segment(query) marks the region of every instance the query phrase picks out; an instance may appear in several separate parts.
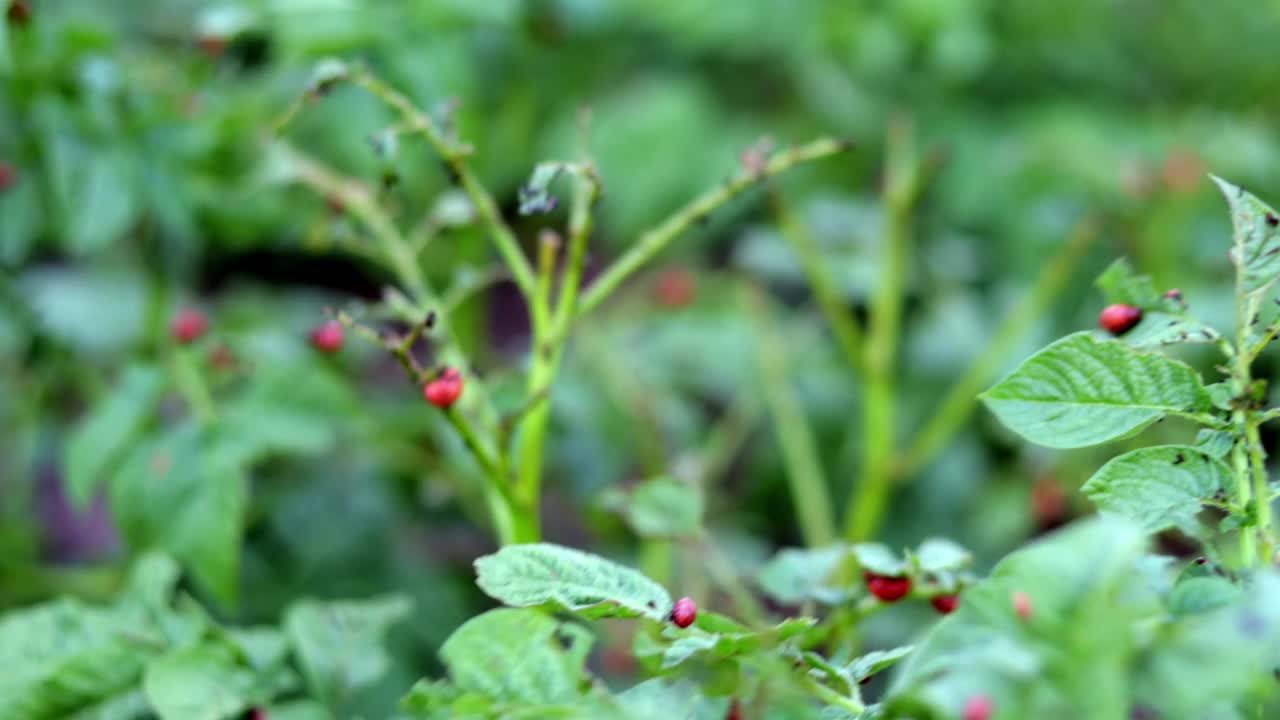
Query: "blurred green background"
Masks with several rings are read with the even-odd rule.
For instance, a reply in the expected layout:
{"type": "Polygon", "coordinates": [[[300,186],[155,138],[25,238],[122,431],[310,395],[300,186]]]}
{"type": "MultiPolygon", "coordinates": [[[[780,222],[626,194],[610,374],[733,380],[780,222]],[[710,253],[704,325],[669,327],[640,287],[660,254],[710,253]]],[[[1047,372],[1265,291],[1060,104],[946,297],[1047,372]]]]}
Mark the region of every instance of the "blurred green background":
{"type": "MultiPolygon", "coordinates": [[[[718,545],[745,576],[778,547],[800,543],[782,460],[760,403],[755,338],[736,286],[746,277],[767,285],[782,309],[775,321],[790,354],[787,373],[812,423],[837,506],[858,480],[860,389],[828,337],[795,254],[779,229],[779,207],[795,215],[817,243],[850,313],[861,316],[880,279],[880,176],[888,121],[909,116],[921,144],[945,159],[919,207],[907,283],[897,418],[902,439],[921,426],[1082,218],[1097,218],[1102,232],[1062,293],[1001,364],[1004,370],[1049,339],[1093,324],[1100,302],[1091,278],[1122,254],[1164,288],[1178,286],[1204,320],[1230,325],[1228,218],[1205,173],[1212,172],[1276,200],[1280,82],[1273,65],[1280,4],[1253,0],[908,0],[854,3],[837,0],[266,0],[214,4],[187,0],[34,0],[0,26],[0,226],[0,607],[62,594],[109,595],[129,554],[101,504],[83,512],[69,503],[63,485],[69,437],[135,361],[164,358],[171,314],[191,304],[209,312],[215,388],[273,411],[243,413],[246,435],[273,428],[289,435],[254,464],[237,603],[222,610],[240,621],[271,621],[294,596],[342,597],[406,590],[424,619],[396,636],[397,672],[364,700],[374,715],[435,663],[433,649],[462,619],[487,606],[473,589],[470,560],[493,547],[481,513],[457,490],[474,471],[451,432],[380,350],[353,337],[339,358],[319,357],[305,341],[325,309],[375,301],[390,278],[347,248],[358,230],[316,196],[279,182],[278,158],[263,150],[273,123],[302,92],[320,58],[361,60],[475,145],[472,161],[532,249],[538,230],[565,217],[514,218],[516,191],[538,161],[572,157],[578,108],[593,108],[590,146],[606,188],[588,266],[597,268],[693,195],[733,174],[744,151],[766,135],[779,147],[829,133],[853,139],[855,153],[799,170],[735,203],[679,242],[576,335],[554,396],[545,521],[547,538],[637,562],[635,536],[608,507],[609,489],[655,475],[688,473],[729,412],[745,416],[739,441],[707,489],[707,521],[718,545]],[[692,282],[689,302],[669,291],[692,282]]],[[[1053,453],[1024,446],[979,409],[944,451],[896,491],[882,539],[901,546],[934,534],[955,536],[989,562],[1044,529],[1090,509],[1073,491],[1116,448],[1053,453]]],[[[465,289],[499,267],[486,237],[452,210],[460,200],[437,158],[407,139],[390,160],[373,153],[368,139],[393,121],[373,98],[341,88],[307,108],[286,136],[291,146],[371,183],[394,174],[383,200],[403,219],[431,217],[445,229],[423,260],[437,286],[465,289]]],[[[512,287],[499,281],[466,296],[453,322],[497,395],[519,389],[528,321],[512,287]]],[[[897,607],[868,630],[871,642],[901,639],[928,613],[897,607]]],[[[675,591],[700,582],[676,566],[668,580],[675,591]]],[[[1186,428],[1159,426],[1149,434],[1176,437],[1186,428]]],[[[182,411],[162,404],[161,421],[182,411]]]]}

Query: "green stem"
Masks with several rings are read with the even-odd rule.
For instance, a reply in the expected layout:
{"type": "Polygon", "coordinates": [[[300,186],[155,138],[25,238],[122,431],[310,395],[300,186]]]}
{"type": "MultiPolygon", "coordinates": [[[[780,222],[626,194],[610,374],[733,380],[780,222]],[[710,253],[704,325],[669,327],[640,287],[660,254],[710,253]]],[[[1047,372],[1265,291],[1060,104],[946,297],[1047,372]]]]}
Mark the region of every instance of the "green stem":
{"type": "Polygon", "coordinates": [[[1260,538],[1260,546],[1261,556],[1265,561],[1269,561],[1274,551],[1272,524],[1272,513],[1270,492],[1265,465],[1265,454],[1259,434],[1259,422],[1255,415],[1251,413],[1245,419],[1245,436],[1249,454],[1249,466],[1253,484],[1253,497],[1256,504],[1258,534],[1260,538]]]}
{"type": "Polygon", "coordinates": [[[799,400],[791,389],[784,340],[777,336],[765,296],[760,289],[744,287],[744,304],[750,309],[756,332],[759,376],[766,404],[772,417],[772,423],[781,449],[798,521],[807,547],[822,547],[833,542],[837,537],[831,512],[832,506],[816,442],[799,400]]]}
{"type": "Polygon", "coordinates": [[[967,422],[977,402],[977,395],[1006,360],[1012,347],[1056,299],[1099,233],[1098,223],[1092,218],[1086,218],[1077,225],[1064,245],[1044,269],[1029,296],[1016,304],[1003,321],[981,355],[971,363],[961,378],[955,382],[902,456],[895,474],[898,479],[909,478],[929,463],[967,422]]]}
{"type": "MultiPolygon", "coordinates": [[[[530,368],[527,380],[527,395],[533,405],[521,419],[517,451],[516,502],[524,513],[536,516],[540,500],[546,438],[550,416],[549,394],[559,368],[567,338],[567,326],[575,311],[585,262],[586,248],[592,225],[591,211],[599,195],[599,184],[593,169],[586,164],[575,174],[574,193],[570,220],[568,256],[554,315],[546,307],[538,313],[533,324],[533,340],[530,352],[530,368]]],[[[539,524],[535,521],[530,526],[536,530],[539,524]]]]}
{"type": "Polygon", "coordinates": [[[822,138],[775,154],[762,168],[745,169],[722,185],[705,193],[657,226],[641,235],[635,244],[606,270],[586,292],[574,319],[592,311],[606,299],[632,274],[667,247],[679,235],[746,190],[796,166],[847,151],[852,147],[847,141],[830,138],[822,138]]]}
{"type": "Polygon", "coordinates": [[[878,287],[871,304],[866,351],[863,408],[863,458],[861,474],[846,511],[845,536],[851,541],[858,542],[875,535],[886,509],[892,478],[892,461],[895,450],[895,376],[905,279],[911,248],[913,208],[923,182],[923,169],[916,155],[909,122],[900,120],[890,126],[887,145],[885,211],[886,223],[878,287]]]}
{"type": "Polygon", "coordinates": [[[422,135],[447,164],[470,199],[478,215],[488,228],[498,250],[511,271],[513,279],[527,300],[531,302],[535,291],[535,274],[532,266],[521,250],[515,234],[503,219],[495,201],[472,171],[466,161],[470,149],[446,137],[429,116],[419,110],[409,99],[362,68],[351,71],[351,81],[364,88],[398,112],[408,127],[422,135]]]}
{"type": "Polygon", "coordinates": [[[815,299],[848,364],[855,375],[860,376],[864,373],[864,341],[861,327],[836,288],[817,243],[802,222],[789,208],[779,193],[773,193],[774,207],[781,231],[798,256],[815,299]]]}

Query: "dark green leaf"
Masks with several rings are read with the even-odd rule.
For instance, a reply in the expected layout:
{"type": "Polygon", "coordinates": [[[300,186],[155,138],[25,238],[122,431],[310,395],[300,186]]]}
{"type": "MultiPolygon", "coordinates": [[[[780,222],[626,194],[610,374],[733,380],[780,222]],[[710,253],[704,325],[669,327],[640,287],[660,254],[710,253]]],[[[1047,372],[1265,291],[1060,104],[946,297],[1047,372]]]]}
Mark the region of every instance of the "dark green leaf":
{"type": "Polygon", "coordinates": [[[163,375],[153,367],[135,366],[126,371],[111,394],[93,408],[92,412],[78,423],[68,441],[66,455],[66,470],[69,495],[74,503],[82,508],[88,505],[100,484],[107,479],[144,423],[148,420],[160,398],[164,385],[163,375]]]}
{"type": "Polygon", "coordinates": [[[326,602],[303,600],[291,606],[285,616],[285,630],[311,689],[317,696],[331,701],[351,691],[365,686],[379,679],[388,668],[389,660],[383,648],[384,636],[389,628],[409,615],[411,603],[403,597],[394,596],[376,599],[326,602]]]}

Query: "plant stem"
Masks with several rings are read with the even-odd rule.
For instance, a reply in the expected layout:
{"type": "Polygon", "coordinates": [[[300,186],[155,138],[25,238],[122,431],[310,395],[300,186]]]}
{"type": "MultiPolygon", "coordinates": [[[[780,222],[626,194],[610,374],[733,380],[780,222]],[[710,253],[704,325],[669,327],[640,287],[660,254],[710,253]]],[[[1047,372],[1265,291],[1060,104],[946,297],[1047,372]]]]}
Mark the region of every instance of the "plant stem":
{"type": "Polygon", "coordinates": [[[744,304],[750,309],[756,332],[760,383],[782,453],[798,522],[807,547],[826,546],[835,540],[836,533],[831,512],[832,504],[828,493],[820,456],[811,428],[798,399],[790,387],[785,341],[776,334],[766,298],[760,289],[743,286],[744,304]]]}
{"type": "Polygon", "coordinates": [[[863,458],[861,474],[846,511],[845,537],[858,543],[874,535],[886,509],[892,477],[891,464],[895,450],[895,376],[905,278],[911,250],[913,208],[923,185],[924,171],[915,149],[910,121],[900,118],[890,125],[886,151],[885,232],[880,269],[880,283],[872,300],[866,349],[863,407],[863,458]]]}
{"type": "Polygon", "coordinates": [[[791,211],[780,194],[775,192],[772,196],[774,209],[783,236],[791,245],[798,256],[815,299],[849,366],[856,376],[861,376],[864,370],[863,330],[835,287],[817,243],[799,218],[791,211]]]}
{"type": "Polygon", "coordinates": [[[532,302],[535,290],[535,274],[532,266],[521,250],[515,234],[503,219],[495,201],[472,171],[466,161],[470,149],[447,137],[429,116],[419,110],[408,98],[362,68],[353,68],[350,74],[351,81],[364,88],[398,112],[408,127],[422,135],[447,164],[475,208],[478,215],[488,228],[498,250],[511,272],[513,279],[528,302],[532,302]]]}
{"type": "MultiPolygon", "coordinates": [[[[524,512],[536,516],[541,490],[545,443],[550,414],[549,394],[560,364],[567,339],[567,326],[576,309],[579,287],[581,283],[588,239],[593,225],[591,212],[599,195],[599,183],[593,169],[585,164],[575,175],[574,192],[570,219],[568,256],[554,314],[546,307],[535,314],[527,389],[527,395],[533,403],[520,422],[518,447],[516,453],[517,473],[515,489],[515,502],[524,512]]],[[[534,522],[529,526],[536,532],[539,524],[534,522]]],[[[522,540],[528,542],[536,541],[537,537],[522,540]]]]}
{"type": "Polygon", "coordinates": [[[844,152],[852,147],[848,141],[830,138],[823,138],[776,153],[762,168],[745,169],[722,185],[703,194],[657,226],[642,234],[635,244],[606,270],[586,292],[574,319],[592,311],[613,293],[627,278],[664,249],[679,235],[746,190],[798,165],[844,152]]]}
{"type": "Polygon", "coordinates": [[[1028,297],[1019,301],[1003,321],[981,355],[971,363],[961,378],[954,383],[909,447],[901,456],[894,474],[898,479],[909,478],[933,460],[968,420],[977,402],[977,395],[1005,361],[1011,348],[1056,299],[1087,250],[1099,234],[1099,225],[1096,218],[1088,217],[1078,223],[1062,247],[1045,267],[1028,297]]]}
{"type": "Polygon", "coordinates": [[[1261,559],[1265,562],[1269,562],[1274,551],[1273,543],[1271,498],[1265,466],[1265,454],[1259,434],[1259,423],[1255,413],[1248,413],[1245,422],[1245,437],[1249,453],[1249,467],[1253,482],[1253,496],[1256,507],[1257,526],[1260,542],[1261,559]]]}
{"type": "MultiPolygon", "coordinates": [[[[378,256],[409,293],[417,315],[421,316],[432,310],[444,311],[443,305],[426,280],[408,243],[362,184],[347,179],[318,163],[297,153],[282,142],[277,142],[275,150],[286,154],[300,182],[325,196],[337,197],[352,216],[367,228],[378,244],[378,256]]],[[[486,483],[483,492],[495,532],[503,544],[517,541],[532,524],[511,506],[511,495],[506,471],[507,459],[501,447],[494,450],[487,448],[476,430],[457,408],[451,408],[447,417],[482,470],[486,483]]],[[[468,377],[468,398],[479,411],[484,424],[496,423],[496,415],[481,379],[471,371],[446,318],[441,318],[434,331],[439,342],[441,359],[468,377]]],[[[412,360],[410,343],[386,348],[400,363],[413,383],[423,382],[422,372],[412,360]]]]}

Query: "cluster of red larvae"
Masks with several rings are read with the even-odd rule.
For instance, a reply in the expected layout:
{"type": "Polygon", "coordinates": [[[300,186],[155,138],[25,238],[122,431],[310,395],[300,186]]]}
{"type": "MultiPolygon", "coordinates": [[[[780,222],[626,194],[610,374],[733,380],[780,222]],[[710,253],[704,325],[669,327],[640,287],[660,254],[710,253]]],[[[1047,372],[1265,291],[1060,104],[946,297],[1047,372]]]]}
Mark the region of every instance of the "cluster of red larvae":
{"type": "MultiPolygon", "coordinates": [[[[913,584],[911,578],[904,576],[887,576],[865,571],[864,576],[865,583],[869,592],[875,597],[883,602],[891,603],[900,600],[910,594],[913,584]]],[[[959,593],[936,595],[930,598],[931,605],[940,613],[945,615],[952,612],[959,606],[959,593]]]]}

